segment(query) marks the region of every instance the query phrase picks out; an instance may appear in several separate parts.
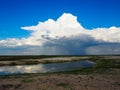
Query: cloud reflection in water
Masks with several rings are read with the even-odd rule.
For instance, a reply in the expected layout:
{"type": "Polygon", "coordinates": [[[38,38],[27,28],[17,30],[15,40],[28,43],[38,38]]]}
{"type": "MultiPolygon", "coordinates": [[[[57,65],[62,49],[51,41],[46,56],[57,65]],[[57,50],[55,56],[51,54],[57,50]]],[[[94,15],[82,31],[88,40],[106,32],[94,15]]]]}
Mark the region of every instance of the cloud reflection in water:
{"type": "Polygon", "coordinates": [[[4,66],[0,67],[0,75],[6,75],[17,74],[32,73],[41,73],[52,72],[67,71],[74,70],[86,67],[89,67],[95,65],[95,63],[87,60],[80,60],[82,61],[69,62],[59,63],[45,64],[30,65],[25,65],[11,66],[4,66]]]}

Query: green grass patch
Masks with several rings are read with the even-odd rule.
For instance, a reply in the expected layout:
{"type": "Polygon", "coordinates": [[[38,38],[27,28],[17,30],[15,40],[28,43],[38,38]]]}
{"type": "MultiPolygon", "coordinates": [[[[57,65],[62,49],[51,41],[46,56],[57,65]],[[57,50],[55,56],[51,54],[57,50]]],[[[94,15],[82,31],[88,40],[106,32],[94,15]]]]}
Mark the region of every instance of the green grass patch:
{"type": "Polygon", "coordinates": [[[69,83],[60,83],[55,85],[59,87],[68,88],[70,90],[74,90],[73,85],[72,85],[69,83]]]}
{"type": "Polygon", "coordinates": [[[28,78],[24,79],[21,81],[25,83],[33,82],[35,80],[31,79],[26,79],[28,78]]]}

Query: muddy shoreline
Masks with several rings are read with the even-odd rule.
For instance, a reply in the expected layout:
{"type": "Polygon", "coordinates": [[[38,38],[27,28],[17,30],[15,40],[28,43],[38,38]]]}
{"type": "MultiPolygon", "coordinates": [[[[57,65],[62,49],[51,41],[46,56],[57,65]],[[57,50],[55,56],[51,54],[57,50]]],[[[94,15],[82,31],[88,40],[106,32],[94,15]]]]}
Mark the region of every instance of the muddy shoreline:
{"type": "Polygon", "coordinates": [[[90,58],[83,56],[85,57],[74,57],[76,56],[68,57],[62,57],[64,56],[58,57],[59,56],[55,57],[56,56],[52,57],[36,57],[36,59],[34,55],[34,57],[28,57],[30,56],[26,57],[14,56],[10,57],[0,57],[0,66],[9,66],[22,65],[26,65],[41,64],[55,63],[68,62],[77,61],[82,60],[86,60],[90,58]]]}

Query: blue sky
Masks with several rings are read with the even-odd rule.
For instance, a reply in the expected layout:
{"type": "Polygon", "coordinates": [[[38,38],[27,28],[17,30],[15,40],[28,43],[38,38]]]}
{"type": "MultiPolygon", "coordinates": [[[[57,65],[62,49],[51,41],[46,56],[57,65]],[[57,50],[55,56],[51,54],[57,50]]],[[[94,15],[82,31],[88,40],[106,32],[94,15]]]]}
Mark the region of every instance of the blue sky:
{"type": "Polygon", "coordinates": [[[120,0],[0,0],[0,55],[37,55],[62,55],[60,54],[69,55],[93,55],[98,54],[96,55],[103,54],[120,54],[120,4],[120,0]]]}
{"type": "Polygon", "coordinates": [[[29,34],[29,32],[22,30],[20,30],[20,27],[23,26],[35,25],[39,22],[37,21],[44,21],[50,18],[54,19],[55,20],[61,15],[65,12],[68,13],[70,13],[78,17],[78,21],[86,28],[90,29],[100,27],[106,27],[115,26],[120,27],[120,0],[0,0],[0,39],[11,38],[13,38],[18,37],[16,38],[27,37],[29,34]]]}

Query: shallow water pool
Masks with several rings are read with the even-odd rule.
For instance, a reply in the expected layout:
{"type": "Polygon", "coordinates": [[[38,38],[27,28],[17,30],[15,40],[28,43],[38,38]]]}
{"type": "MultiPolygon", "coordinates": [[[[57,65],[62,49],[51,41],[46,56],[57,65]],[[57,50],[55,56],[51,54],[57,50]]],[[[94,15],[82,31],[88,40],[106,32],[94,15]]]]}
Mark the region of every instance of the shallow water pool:
{"type": "Polygon", "coordinates": [[[18,74],[33,73],[42,73],[51,72],[55,72],[66,71],[77,70],[81,68],[94,66],[96,63],[88,60],[82,60],[78,61],[70,62],[57,63],[43,64],[29,65],[24,65],[10,66],[4,66],[0,67],[0,75],[13,75],[18,74]]]}

